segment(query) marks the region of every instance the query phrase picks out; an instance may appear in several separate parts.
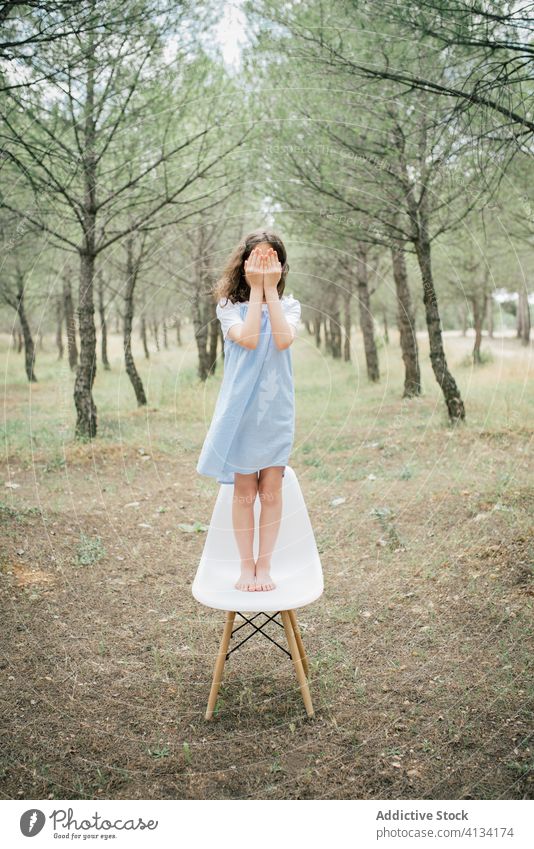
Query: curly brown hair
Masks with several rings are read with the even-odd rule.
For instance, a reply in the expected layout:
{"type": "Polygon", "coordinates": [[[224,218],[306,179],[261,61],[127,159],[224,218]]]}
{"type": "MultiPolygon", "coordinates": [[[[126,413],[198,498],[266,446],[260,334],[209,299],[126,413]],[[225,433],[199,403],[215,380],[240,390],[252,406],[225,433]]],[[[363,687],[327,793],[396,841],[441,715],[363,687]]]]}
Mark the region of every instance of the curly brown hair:
{"type": "Polygon", "coordinates": [[[215,284],[212,291],[216,301],[225,298],[233,303],[249,301],[250,288],[245,278],[244,269],[244,263],[250,255],[254,247],[266,241],[276,252],[282,267],[281,278],[277,285],[278,294],[281,298],[285,288],[285,282],[289,268],[286,249],[280,237],[272,231],[264,229],[258,229],[245,236],[231,254],[220,277],[215,284]]]}

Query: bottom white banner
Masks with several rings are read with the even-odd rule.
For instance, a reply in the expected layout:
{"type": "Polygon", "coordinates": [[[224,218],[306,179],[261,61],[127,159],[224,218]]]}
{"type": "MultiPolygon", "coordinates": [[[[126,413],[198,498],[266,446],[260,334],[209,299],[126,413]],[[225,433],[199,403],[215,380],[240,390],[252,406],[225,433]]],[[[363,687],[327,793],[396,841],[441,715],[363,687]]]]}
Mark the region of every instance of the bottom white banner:
{"type": "Polygon", "coordinates": [[[6,847],[29,846],[40,847],[63,844],[129,846],[162,846],[211,840],[220,849],[245,841],[254,849],[272,849],[273,842],[284,847],[293,839],[308,849],[325,846],[338,839],[340,846],[415,847],[509,847],[513,849],[531,849],[534,845],[534,803],[530,801],[442,800],[438,801],[320,800],[285,801],[237,800],[32,800],[0,801],[2,820],[1,844],[6,847]]]}

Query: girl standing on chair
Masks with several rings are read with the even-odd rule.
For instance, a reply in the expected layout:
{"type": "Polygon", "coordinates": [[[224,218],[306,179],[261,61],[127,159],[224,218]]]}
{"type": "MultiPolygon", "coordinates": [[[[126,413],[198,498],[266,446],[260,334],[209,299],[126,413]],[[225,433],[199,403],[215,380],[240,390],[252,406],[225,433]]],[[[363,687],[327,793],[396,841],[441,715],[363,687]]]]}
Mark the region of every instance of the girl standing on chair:
{"type": "Polygon", "coordinates": [[[276,588],[270,574],[272,556],[279,530],[282,511],[282,477],[292,449],[295,426],[294,391],[291,346],[296,336],[301,310],[299,300],[283,293],[289,268],[286,251],[281,239],[273,232],[258,229],[245,237],[231,255],[214,291],[217,302],[216,313],[221,325],[224,342],[224,374],[212,421],[204,442],[197,465],[197,472],[217,479],[220,484],[234,484],[232,512],[234,532],[241,560],[241,573],[235,587],[245,591],[267,591],[276,588]],[[258,495],[261,503],[258,558],[255,563],[253,553],[254,527],[254,503],[258,495]]]}

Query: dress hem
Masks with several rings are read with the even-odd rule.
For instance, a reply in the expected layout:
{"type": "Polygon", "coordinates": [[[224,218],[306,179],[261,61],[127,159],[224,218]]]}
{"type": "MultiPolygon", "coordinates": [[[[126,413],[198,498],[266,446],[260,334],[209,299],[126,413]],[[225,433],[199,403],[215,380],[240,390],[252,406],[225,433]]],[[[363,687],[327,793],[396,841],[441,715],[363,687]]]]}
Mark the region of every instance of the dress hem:
{"type": "MultiPolygon", "coordinates": [[[[197,468],[197,473],[203,476],[209,477],[215,479],[217,483],[221,484],[230,485],[234,485],[236,480],[222,480],[218,478],[217,473],[212,473],[200,472],[197,468]]],[[[285,468],[288,464],[288,462],[273,462],[268,465],[260,468],[268,468],[276,466],[283,466],[284,468],[282,475],[283,478],[285,474],[285,468]]],[[[243,473],[241,474],[250,474],[259,473],[260,469],[251,472],[243,473]]],[[[236,470],[230,474],[241,473],[236,470]]]]}

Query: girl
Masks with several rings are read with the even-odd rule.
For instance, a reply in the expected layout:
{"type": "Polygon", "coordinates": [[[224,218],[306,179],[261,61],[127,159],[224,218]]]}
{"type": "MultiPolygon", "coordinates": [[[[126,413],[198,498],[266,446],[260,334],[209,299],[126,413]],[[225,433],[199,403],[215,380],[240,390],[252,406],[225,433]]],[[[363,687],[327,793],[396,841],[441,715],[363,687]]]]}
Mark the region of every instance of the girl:
{"type": "Polygon", "coordinates": [[[220,484],[234,484],[232,511],[233,528],[241,560],[241,574],[234,587],[246,591],[269,591],[275,588],[270,573],[271,558],[279,529],[282,507],[282,478],[293,444],[295,423],[292,361],[290,348],[295,338],[301,311],[299,300],[283,294],[288,270],[287,255],[282,240],[273,232],[258,230],[248,235],[233,252],[214,291],[218,301],[216,311],[224,337],[224,374],[212,421],[204,442],[197,465],[197,472],[217,479],[220,484]],[[253,550],[254,528],[254,502],[258,494],[261,502],[258,560],[254,563],[253,550]]]}

